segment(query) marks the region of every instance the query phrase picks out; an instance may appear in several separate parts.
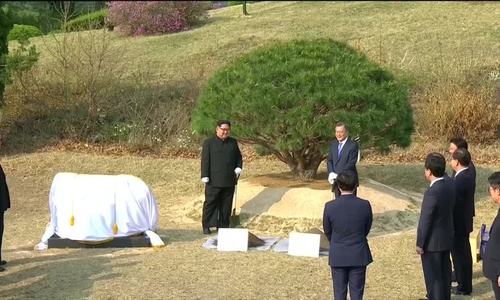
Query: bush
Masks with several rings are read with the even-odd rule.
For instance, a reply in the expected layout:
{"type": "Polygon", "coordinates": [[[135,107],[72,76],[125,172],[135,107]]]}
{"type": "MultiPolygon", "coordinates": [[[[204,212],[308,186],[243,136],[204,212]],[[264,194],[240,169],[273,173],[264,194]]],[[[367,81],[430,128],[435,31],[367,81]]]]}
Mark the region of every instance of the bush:
{"type": "Polygon", "coordinates": [[[438,82],[427,87],[421,91],[415,96],[416,101],[419,105],[416,110],[418,117],[418,129],[420,134],[428,138],[437,139],[449,138],[457,136],[464,136],[468,141],[481,143],[492,142],[498,139],[500,125],[499,110],[495,98],[495,87],[491,85],[469,86],[456,82],[438,82]]]}
{"type": "Polygon", "coordinates": [[[10,41],[14,40],[29,39],[29,38],[43,35],[43,32],[38,28],[34,26],[28,25],[21,25],[15,24],[13,28],[10,31],[8,35],[8,40],[10,41]]]}
{"type": "Polygon", "coordinates": [[[190,29],[193,25],[202,20],[207,16],[207,11],[211,2],[201,1],[110,1],[108,19],[111,24],[119,31],[127,35],[141,35],[160,34],[177,32],[190,29]]]}
{"type": "Polygon", "coordinates": [[[83,30],[100,29],[106,27],[106,21],[108,10],[106,9],[100,9],[102,10],[92,12],[87,14],[81,15],[74,19],[67,22],[64,26],[64,31],[78,31],[83,30]]]}
{"type": "Polygon", "coordinates": [[[408,87],[394,78],[392,74],[374,63],[370,62],[368,58],[345,44],[329,40],[316,40],[314,41],[297,41],[282,43],[255,51],[216,72],[202,91],[193,115],[193,128],[200,134],[212,134],[216,119],[228,119],[234,122],[233,134],[242,141],[261,145],[266,148],[289,166],[292,171],[301,177],[314,175],[321,161],[326,158],[329,143],[334,137],[334,129],[336,121],[342,121],[350,125],[350,136],[360,136],[363,147],[375,146],[379,149],[387,150],[390,144],[409,145],[413,124],[411,107],[408,102],[408,87]]]}

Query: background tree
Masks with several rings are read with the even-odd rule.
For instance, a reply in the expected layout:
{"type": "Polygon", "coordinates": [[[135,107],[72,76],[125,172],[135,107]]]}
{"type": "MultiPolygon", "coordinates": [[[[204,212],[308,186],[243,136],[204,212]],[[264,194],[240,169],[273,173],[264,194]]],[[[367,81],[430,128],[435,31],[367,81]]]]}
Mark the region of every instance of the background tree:
{"type": "Polygon", "coordinates": [[[387,150],[390,144],[409,146],[413,125],[412,112],[408,100],[408,87],[397,79],[389,72],[371,61],[365,56],[343,43],[324,39],[311,41],[293,41],[259,49],[216,72],[202,91],[193,114],[193,127],[197,133],[210,135],[217,119],[230,119],[233,123],[233,135],[242,141],[262,146],[289,166],[290,170],[301,178],[309,178],[315,175],[320,164],[326,157],[329,142],[334,138],[335,122],[342,121],[350,125],[350,136],[359,136],[364,147],[376,147],[380,150],[387,150]]]}
{"type": "Polygon", "coordinates": [[[3,99],[3,94],[7,80],[7,75],[6,60],[8,52],[8,36],[9,32],[13,25],[11,19],[8,14],[8,12],[4,11],[3,7],[3,3],[0,3],[0,108],[2,107],[4,102],[3,99]]]}

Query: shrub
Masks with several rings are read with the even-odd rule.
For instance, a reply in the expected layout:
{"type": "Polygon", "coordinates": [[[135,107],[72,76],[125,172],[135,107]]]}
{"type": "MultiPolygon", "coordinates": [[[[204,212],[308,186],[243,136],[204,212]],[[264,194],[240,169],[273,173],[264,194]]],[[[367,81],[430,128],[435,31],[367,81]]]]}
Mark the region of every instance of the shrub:
{"type": "Polygon", "coordinates": [[[160,34],[177,32],[190,29],[195,24],[206,17],[210,2],[202,1],[109,1],[109,9],[108,20],[117,30],[127,35],[141,35],[160,34]]]}
{"type": "Polygon", "coordinates": [[[415,102],[419,104],[416,110],[418,117],[418,130],[420,134],[428,138],[436,139],[449,138],[457,136],[464,136],[468,141],[481,143],[494,141],[498,138],[500,123],[498,104],[495,98],[495,87],[491,85],[469,86],[456,82],[436,82],[438,83],[426,87],[415,96],[416,100],[415,102]]]}
{"type": "Polygon", "coordinates": [[[106,9],[100,9],[102,10],[95,11],[87,14],[81,15],[76,18],[69,21],[64,25],[64,31],[78,31],[83,30],[100,29],[105,27],[108,10],[106,9]]]}
{"type": "Polygon", "coordinates": [[[29,38],[43,35],[43,32],[38,28],[34,26],[28,25],[21,25],[15,24],[13,28],[10,31],[8,35],[8,40],[10,41],[14,40],[29,39],[29,38]]]}
{"type": "Polygon", "coordinates": [[[242,141],[261,145],[266,148],[289,166],[292,171],[301,177],[315,174],[320,163],[326,157],[329,142],[334,138],[334,129],[336,121],[342,121],[349,124],[351,136],[360,136],[363,147],[375,146],[379,149],[387,150],[390,144],[405,146],[409,145],[413,124],[411,107],[408,102],[408,89],[406,85],[395,79],[391,73],[372,62],[365,56],[345,44],[329,40],[317,40],[313,41],[294,41],[256,50],[215,73],[201,93],[193,114],[193,127],[199,134],[212,134],[216,119],[228,119],[234,122],[233,134],[242,141]]]}

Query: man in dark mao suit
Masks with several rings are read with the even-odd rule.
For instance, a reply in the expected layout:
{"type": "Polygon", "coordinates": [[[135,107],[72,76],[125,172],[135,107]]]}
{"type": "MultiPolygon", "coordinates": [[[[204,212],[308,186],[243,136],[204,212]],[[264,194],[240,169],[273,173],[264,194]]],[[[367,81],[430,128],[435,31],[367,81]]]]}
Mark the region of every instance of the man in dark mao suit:
{"type": "MultiPolygon", "coordinates": [[[[489,232],[489,240],[486,246],[483,261],[483,273],[485,277],[491,280],[492,288],[494,292],[496,300],[500,300],[500,209],[499,209],[489,232]]],[[[500,205],[500,173],[498,171],[489,176],[488,181],[490,186],[489,190],[492,200],[495,204],[500,205]]]]}
{"type": "Polygon", "coordinates": [[[10,197],[5,174],[0,164],[0,272],[4,271],[5,270],[2,266],[6,264],[6,260],[2,260],[1,252],[2,248],[2,242],[4,227],[4,213],[9,207],[10,209],[10,197]]]}
{"type": "Polygon", "coordinates": [[[416,251],[421,257],[424,276],[428,299],[435,300],[450,299],[451,291],[451,271],[450,252],[453,243],[454,229],[453,221],[454,199],[453,183],[448,176],[444,177],[445,173],[445,159],[440,153],[431,153],[426,157],[424,174],[426,179],[430,182],[430,186],[424,194],[417,231],[416,251]]]}
{"type": "Polygon", "coordinates": [[[201,179],[205,186],[205,200],[203,205],[202,220],[203,234],[211,234],[210,227],[225,228],[229,227],[232,204],[232,200],[237,182],[237,176],[239,176],[242,170],[242,156],[238,146],[237,141],[233,138],[229,137],[231,125],[229,121],[225,120],[220,120],[217,124],[215,136],[206,139],[203,144],[201,163],[201,179]]]}
{"type": "MultiPolygon", "coordinates": [[[[356,165],[358,158],[358,144],[354,141],[348,138],[348,129],[344,123],[340,122],[336,124],[335,130],[336,140],[332,141],[329,148],[329,152],[327,161],[328,180],[332,187],[336,199],[340,194],[336,181],[336,178],[341,171],[349,170],[355,174],[356,188],[359,185],[356,165]]],[[[354,189],[354,195],[356,195],[356,189],[354,189]]]]}
{"type": "Polygon", "coordinates": [[[323,219],[323,228],[326,236],[330,242],[329,263],[331,269],[333,282],[334,298],[345,300],[347,296],[347,289],[349,288],[350,300],[362,299],[364,291],[366,272],[366,266],[373,261],[367,239],[369,233],[371,228],[373,216],[370,202],[357,197],[352,193],[357,184],[356,175],[354,172],[347,170],[339,173],[336,180],[341,193],[339,197],[325,204],[323,219]]]}
{"type": "Polygon", "coordinates": [[[453,179],[453,183],[455,194],[455,204],[453,217],[454,219],[454,232],[453,247],[451,251],[454,266],[455,266],[456,279],[458,283],[457,289],[451,292],[461,295],[470,295],[472,291],[472,257],[470,249],[469,236],[473,229],[473,220],[474,194],[475,183],[471,172],[468,167],[471,159],[470,154],[465,148],[460,148],[454,151],[450,164],[455,173],[453,179]]]}

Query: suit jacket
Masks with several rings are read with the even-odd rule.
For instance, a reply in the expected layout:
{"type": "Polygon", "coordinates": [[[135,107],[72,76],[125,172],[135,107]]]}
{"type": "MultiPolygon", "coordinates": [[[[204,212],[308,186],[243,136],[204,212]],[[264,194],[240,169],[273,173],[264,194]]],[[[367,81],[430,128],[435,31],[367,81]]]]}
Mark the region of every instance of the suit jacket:
{"type": "Polygon", "coordinates": [[[0,213],[4,212],[5,211],[9,208],[10,208],[10,197],[5,174],[0,164],[0,213]]]}
{"type": "Polygon", "coordinates": [[[367,238],[371,228],[373,216],[371,206],[369,201],[359,198],[351,194],[352,195],[342,195],[337,199],[330,201],[325,204],[323,219],[323,228],[326,236],[330,242],[329,261],[329,266],[334,267],[365,266],[373,261],[367,238]]]}
{"type": "Polygon", "coordinates": [[[430,252],[451,250],[453,241],[454,231],[453,217],[454,205],[454,190],[452,180],[447,176],[442,179],[435,182],[432,186],[428,188],[424,195],[417,231],[417,238],[416,245],[426,251],[430,252]]]}
{"type": "Polygon", "coordinates": [[[454,224],[455,236],[467,237],[469,233],[473,231],[474,193],[475,182],[471,172],[469,169],[465,169],[453,177],[453,181],[455,196],[455,205],[453,217],[454,219],[454,224]]]}
{"type": "Polygon", "coordinates": [[[354,172],[356,176],[356,180],[358,180],[357,175],[358,177],[356,166],[357,161],[358,157],[358,144],[354,141],[348,138],[343,146],[339,158],[338,151],[338,147],[339,143],[336,139],[332,141],[329,148],[329,152],[327,160],[327,167],[328,173],[333,172],[339,174],[341,171],[350,170],[354,172]]]}
{"type": "Polygon", "coordinates": [[[492,224],[489,234],[489,241],[487,242],[483,260],[483,272],[484,276],[491,280],[496,282],[500,274],[500,210],[499,208],[497,215],[492,224]]]}
{"type": "Polygon", "coordinates": [[[235,186],[236,182],[236,177],[234,171],[236,167],[242,168],[242,156],[236,140],[233,138],[229,137],[224,141],[216,136],[206,139],[203,144],[201,164],[201,177],[209,177],[209,184],[215,187],[228,187],[235,186]]]}
{"type": "MultiPolygon", "coordinates": [[[[475,200],[474,200],[476,185],[476,170],[475,166],[472,161],[471,161],[468,167],[468,169],[473,180],[473,216],[475,216],[475,200]]],[[[456,173],[453,169],[452,176],[452,178],[454,178],[456,173]]]]}

